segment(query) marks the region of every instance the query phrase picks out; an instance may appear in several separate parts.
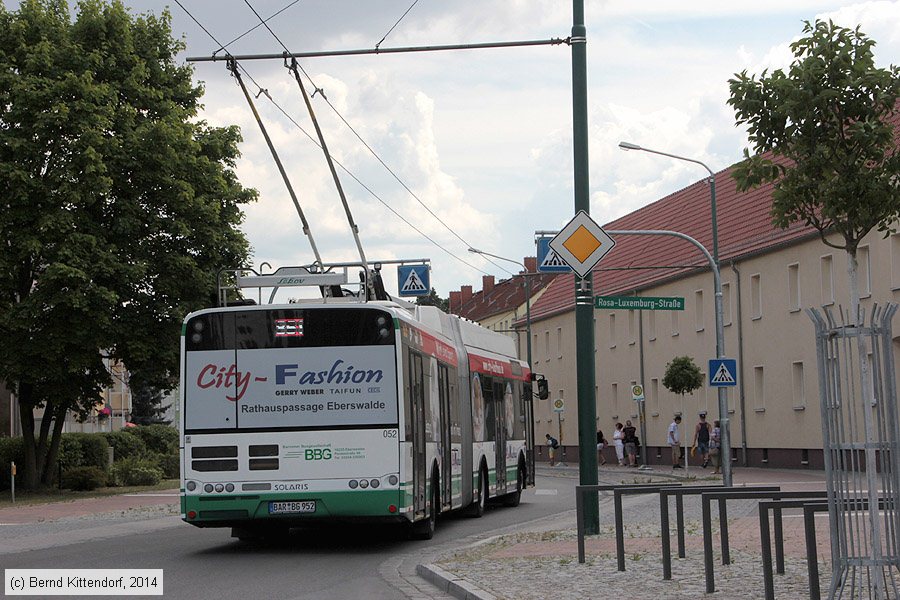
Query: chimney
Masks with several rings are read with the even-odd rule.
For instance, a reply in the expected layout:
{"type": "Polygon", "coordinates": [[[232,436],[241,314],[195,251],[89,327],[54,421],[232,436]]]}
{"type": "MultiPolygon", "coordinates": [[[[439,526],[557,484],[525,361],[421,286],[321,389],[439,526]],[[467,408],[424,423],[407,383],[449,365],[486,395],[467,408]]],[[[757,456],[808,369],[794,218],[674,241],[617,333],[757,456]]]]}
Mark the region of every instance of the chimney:
{"type": "Polygon", "coordinates": [[[461,291],[449,291],[449,313],[454,314],[458,314],[459,309],[461,305],[461,291]]]}
{"type": "Polygon", "coordinates": [[[484,275],[482,278],[482,289],[485,294],[489,293],[494,287],[495,283],[495,279],[493,275],[484,275]]]}
{"type": "Polygon", "coordinates": [[[462,286],[460,292],[461,296],[460,300],[462,305],[468,302],[472,298],[473,294],[473,290],[471,285],[466,285],[462,286]]]}
{"type": "Polygon", "coordinates": [[[536,257],[524,257],[523,262],[526,268],[526,272],[532,273],[537,271],[536,257]]]}

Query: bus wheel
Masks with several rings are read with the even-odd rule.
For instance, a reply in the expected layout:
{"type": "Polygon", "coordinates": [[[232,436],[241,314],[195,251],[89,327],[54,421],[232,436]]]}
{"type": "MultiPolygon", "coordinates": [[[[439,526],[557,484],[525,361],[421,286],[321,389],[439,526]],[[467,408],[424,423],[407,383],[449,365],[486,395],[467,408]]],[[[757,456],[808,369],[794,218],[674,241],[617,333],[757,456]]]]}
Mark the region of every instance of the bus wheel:
{"type": "Polygon", "coordinates": [[[520,461],[517,472],[516,488],[514,492],[507,494],[504,498],[504,505],[510,507],[515,507],[520,504],[521,496],[524,485],[524,466],[520,461]]]}
{"type": "Polygon", "coordinates": [[[433,477],[432,486],[432,493],[431,510],[428,516],[424,519],[412,524],[412,538],[420,540],[429,540],[433,538],[435,532],[436,526],[437,515],[440,510],[440,506],[439,495],[440,491],[437,483],[433,477]]]}
{"type": "Polygon", "coordinates": [[[485,511],[485,509],[489,492],[488,484],[488,478],[486,470],[482,468],[479,474],[479,488],[480,492],[477,498],[470,507],[469,512],[469,516],[476,518],[482,517],[485,511]]]}

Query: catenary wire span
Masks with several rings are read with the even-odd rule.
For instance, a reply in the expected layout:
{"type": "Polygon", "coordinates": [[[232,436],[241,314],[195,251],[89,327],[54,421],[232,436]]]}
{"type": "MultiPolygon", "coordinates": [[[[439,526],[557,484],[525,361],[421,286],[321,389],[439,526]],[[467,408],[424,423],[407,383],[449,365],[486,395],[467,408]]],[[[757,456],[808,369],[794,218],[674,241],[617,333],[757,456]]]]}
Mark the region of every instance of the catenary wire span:
{"type": "Polygon", "coordinates": [[[407,9],[393,25],[388,31],[374,47],[378,49],[380,46],[393,31],[412,9],[418,2],[420,0],[414,0],[410,6],[407,9]]]}
{"type": "MultiPolygon", "coordinates": [[[[425,204],[419,197],[384,161],[378,154],[362,137],[358,132],[344,117],[340,112],[330,101],[324,93],[319,93],[331,109],[368,151],[391,175],[423,208],[455,237],[468,248],[474,246],[464,239],[425,204]]],[[[266,28],[286,53],[290,53],[289,49],[266,23],[266,28]]],[[[300,70],[318,93],[322,89],[317,86],[312,78],[301,65],[296,63],[300,70]]],[[[508,269],[490,259],[489,257],[482,255],[485,260],[500,270],[513,275],[508,269]]],[[[262,21],[262,18],[252,5],[249,0],[244,1],[256,17],[262,21]]],[[[483,273],[482,269],[476,269],[483,273]]]]}
{"type": "Polygon", "coordinates": [[[259,23],[235,38],[225,44],[220,46],[220,48],[213,53],[214,55],[228,47],[267,23],[269,21],[287,10],[296,4],[300,2],[300,0],[294,0],[287,5],[259,23]]]}
{"type": "MultiPolygon", "coordinates": [[[[346,167],[332,156],[335,163],[348,175],[399,219],[435,246],[462,264],[488,276],[490,274],[470,263],[446,248],[433,239],[403,217],[346,167]]],[[[174,1],[220,48],[226,48],[231,43],[223,45],[179,0],[174,1]]],[[[272,98],[267,91],[266,96],[281,113],[287,118],[312,142],[321,148],[316,140],[272,98]]],[[[253,84],[261,91],[265,91],[242,65],[236,62],[236,65],[253,84]]]]}

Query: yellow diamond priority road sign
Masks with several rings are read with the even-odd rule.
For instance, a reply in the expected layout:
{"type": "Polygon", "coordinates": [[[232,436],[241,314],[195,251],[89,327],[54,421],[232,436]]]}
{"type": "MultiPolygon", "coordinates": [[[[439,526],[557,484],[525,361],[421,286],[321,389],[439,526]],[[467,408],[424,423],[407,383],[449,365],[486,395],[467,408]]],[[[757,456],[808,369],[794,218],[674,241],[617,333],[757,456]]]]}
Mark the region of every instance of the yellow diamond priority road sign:
{"type": "Polygon", "coordinates": [[[579,211],[571,221],[549,242],[549,246],[581,277],[585,277],[603,256],[613,248],[615,241],[584,211],[579,211]]]}

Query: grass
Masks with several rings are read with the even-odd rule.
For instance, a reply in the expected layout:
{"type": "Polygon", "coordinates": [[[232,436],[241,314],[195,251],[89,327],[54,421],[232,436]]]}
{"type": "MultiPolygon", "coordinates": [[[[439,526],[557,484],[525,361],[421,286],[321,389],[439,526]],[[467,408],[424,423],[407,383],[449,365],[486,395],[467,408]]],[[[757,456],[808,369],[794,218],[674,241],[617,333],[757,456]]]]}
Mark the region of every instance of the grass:
{"type": "Polygon", "coordinates": [[[91,491],[76,491],[52,488],[47,488],[31,491],[24,491],[16,490],[16,503],[12,503],[9,490],[5,490],[0,501],[0,509],[22,506],[60,502],[141,492],[179,489],[179,479],[167,479],[154,486],[104,487],[91,491]]]}

